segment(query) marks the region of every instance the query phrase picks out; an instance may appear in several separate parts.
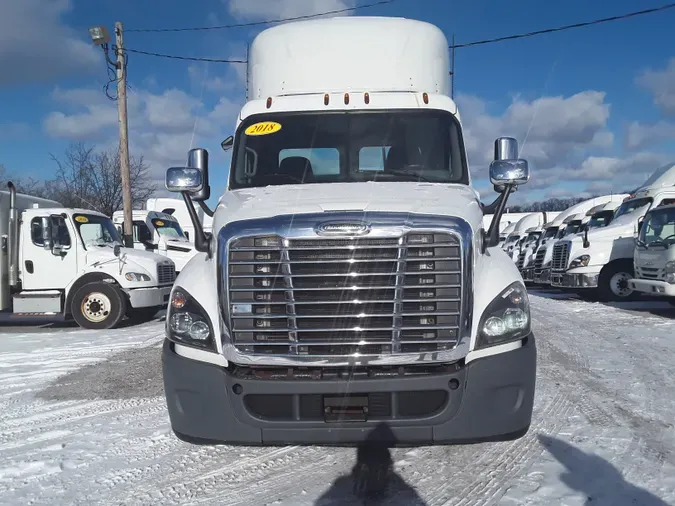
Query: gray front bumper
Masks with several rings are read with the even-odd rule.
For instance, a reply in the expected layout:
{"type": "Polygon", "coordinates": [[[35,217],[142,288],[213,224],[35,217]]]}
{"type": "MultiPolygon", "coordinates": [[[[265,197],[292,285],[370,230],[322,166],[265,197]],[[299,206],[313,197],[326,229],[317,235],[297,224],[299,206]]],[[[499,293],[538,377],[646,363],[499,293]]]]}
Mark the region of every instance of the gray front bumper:
{"type": "Polygon", "coordinates": [[[546,284],[546,285],[550,284],[551,271],[549,267],[548,269],[535,270],[533,278],[534,283],[541,284],[546,284]]]}
{"type": "Polygon", "coordinates": [[[597,288],[599,274],[587,273],[577,273],[571,274],[564,272],[553,272],[551,275],[551,285],[555,287],[566,288],[578,288],[582,289],[587,288],[597,288]]]}
{"type": "Polygon", "coordinates": [[[169,296],[171,291],[172,285],[166,286],[126,290],[130,300],[130,305],[134,308],[157,307],[165,306],[168,304],[169,296]]]}
{"type": "MultiPolygon", "coordinates": [[[[530,335],[519,349],[480,359],[447,372],[406,376],[333,378],[327,379],[255,379],[238,375],[225,368],[184,358],[176,354],[171,343],[165,340],[162,356],[164,387],[172,428],[179,438],[195,443],[208,444],[284,445],[291,444],[324,444],[351,445],[364,442],[375,428],[385,424],[392,435],[394,445],[447,444],[510,440],[522,437],[528,430],[531,422],[536,374],[536,349],[534,336],[530,335]],[[328,422],[323,419],[324,396],[345,394],[382,398],[391,405],[390,415],[374,415],[366,421],[344,422],[328,422]],[[443,401],[432,415],[416,416],[413,412],[401,417],[401,406],[415,409],[434,394],[443,393],[443,401]],[[277,409],[274,419],[259,417],[256,409],[277,409]]],[[[382,413],[380,406],[374,404],[369,410],[382,413]]]]}

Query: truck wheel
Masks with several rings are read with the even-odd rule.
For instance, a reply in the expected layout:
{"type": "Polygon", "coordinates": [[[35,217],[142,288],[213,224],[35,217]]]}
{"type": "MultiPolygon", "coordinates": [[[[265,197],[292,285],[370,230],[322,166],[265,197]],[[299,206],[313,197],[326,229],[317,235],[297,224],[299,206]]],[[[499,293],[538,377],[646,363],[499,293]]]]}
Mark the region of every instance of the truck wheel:
{"type": "Polygon", "coordinates": [[[601,272],[598,281],[598,294],[603,301],[626,301],[633,300],[640,294],[632,290],[628,285],[628,281],[634,277],[634,272],[632,264],[627,262],[625,263],[621,262],[606,266],[601,272]]]}
{"type": "Polygon", "coordinates": [[[122,292],[115,286],[108,283],[95,282],[84,285],[77,290],[71,302],[71,313],[79,326],[89,329],[107,329],[114,328],[124,317],[126,310],[126,300],[122,292]]]}

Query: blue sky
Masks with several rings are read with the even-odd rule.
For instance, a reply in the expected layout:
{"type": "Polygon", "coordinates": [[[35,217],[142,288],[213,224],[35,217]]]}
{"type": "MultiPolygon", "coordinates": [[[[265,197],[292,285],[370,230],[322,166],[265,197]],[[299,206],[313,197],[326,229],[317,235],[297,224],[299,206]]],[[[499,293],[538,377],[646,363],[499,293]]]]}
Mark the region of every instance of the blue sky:
{"type": "MultiPolygon", "coordinates": [[[[485,177],[494,137],[509,134],[524,142],[523,155],[534,165],[531,182],[514,196],[514,202],[556,196],[624,190],[641,184],[656,167],[675,158],[675,45],[668,42],[675,19],[674,9],[657,14],[557,33],[457,50],[455,92],[466,131],[468,151],[476,186],[492,198],[485,177]]],[[[356,0],[166,0],[160,3],[147,0],[0,0],[0,112],[0,162],[10,174],[43,178],[52,178],[56,167],[49,154],[61,155],[70,141],[81,141],[103,148],[114,147],[117,141],[116,104],[106,98],[101,88],[107,82],[103,53],[89,44],[87,27],[104,23],[112,34],[114,21],[122,21],[126,29],[200,26],[252,21],[320,12],[354,5],[356,0]]],[[[195,63],[131,54],[129,62],[129,117],[132,153],[144,156],[159,180],[168,165],[183,163],[189,146],[207,147],[211,153],[213,194],[220,194],[225,184],[228,158],[219,148],[220,141],[232,132],[236,114],[244,99],[244,67],[235,65],[195,63]]],[[[398,0],[391,4],[362,10],[359,15],[401,16],[433,22],[459,43],[584,21],[662,5],[664,0],[615,0],[611,2],[518,0],[514,1],[398,0]]],[[[164,33],[127,32],[124,42],[128,48],[180,55],[216,58],[245,57],[245,47],[262,27],[198,32],[164,33]]]]}

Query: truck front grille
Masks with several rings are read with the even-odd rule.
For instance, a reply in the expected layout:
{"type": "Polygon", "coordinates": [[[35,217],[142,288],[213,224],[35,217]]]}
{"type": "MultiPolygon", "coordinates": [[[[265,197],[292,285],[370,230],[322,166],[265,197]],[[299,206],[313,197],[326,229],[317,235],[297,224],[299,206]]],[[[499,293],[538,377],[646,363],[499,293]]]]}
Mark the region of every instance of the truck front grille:
{"type": "Polygon", "coordinates": [[[228,256],[229,313],[233,343],[241,353],[271,355],[378,355],[444,351],[454,349],[459,338],[462,284],[462,261],[459,241],[453,234],[411,232],[399,237],[377,238],[313,238],[287,239],[277,236],[250,236],[230,241],[228,256]]]}
{"type": "Polygon", "coordinates": [[[161,284],[167,284],[175,282],[176,275],[175,268],[174,264],[168,263],[170,264],[162,264],[157,267],[158,283],[161,284]]]}
{"type": "Polygon", "coordinates": [[[562,271],[566,270],[568,265],[570,252],[570,248],[569,243],[565,242],[561,243],[558,243],[554,245],[553,249],[551,265],[552,270],[562,271]]]}
{"type": "Polygon", "coordinates": [[[546,253],[546,248],[544,247],[540,247],[537,252],[535,258],[534,268],[537,269],[541,269],[543,266],[546,253]]]}
{"type": "Polygon", "coordinates": [[[517,264],[518,269],[520,270],[524,267],[524,263],[526,254],[526,249],[524,249],[519,253],[518,257],[517,264]]]}
{"type": "Polygon", "coordinates": [[[643,267],[637,266],[636,272],[636,276],[638,279],[661,280],[665,280],[665,270],[663,269],[647,267],[643,267]]]}

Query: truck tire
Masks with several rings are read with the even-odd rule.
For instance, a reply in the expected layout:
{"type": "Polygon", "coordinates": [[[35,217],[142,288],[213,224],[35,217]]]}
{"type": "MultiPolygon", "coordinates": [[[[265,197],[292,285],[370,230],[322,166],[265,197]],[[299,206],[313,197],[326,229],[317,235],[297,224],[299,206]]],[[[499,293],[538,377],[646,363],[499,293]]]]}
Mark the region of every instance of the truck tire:
{"type": "Polygon", "coordinates": [[[108,329],[116,327],[123,318],[126,311],[126,299],[123,294],[116,286],[109,283],[93,282],[84,285],[77,290],[72,299],[71,306],[71,312],[76,323],[83,328],[92,329],[108,329]]]}
{"type": "Polygon", "coordinates": [[[639,292],[636,292],[629,288],[627,282],[634,277],[634,271],[632,262],[617,262],[607,265],[601,272],[598,281],[598,285],[597,292],[600,300],[607,302],[629,301],[634,300],[639,296],[639,292]]]}

